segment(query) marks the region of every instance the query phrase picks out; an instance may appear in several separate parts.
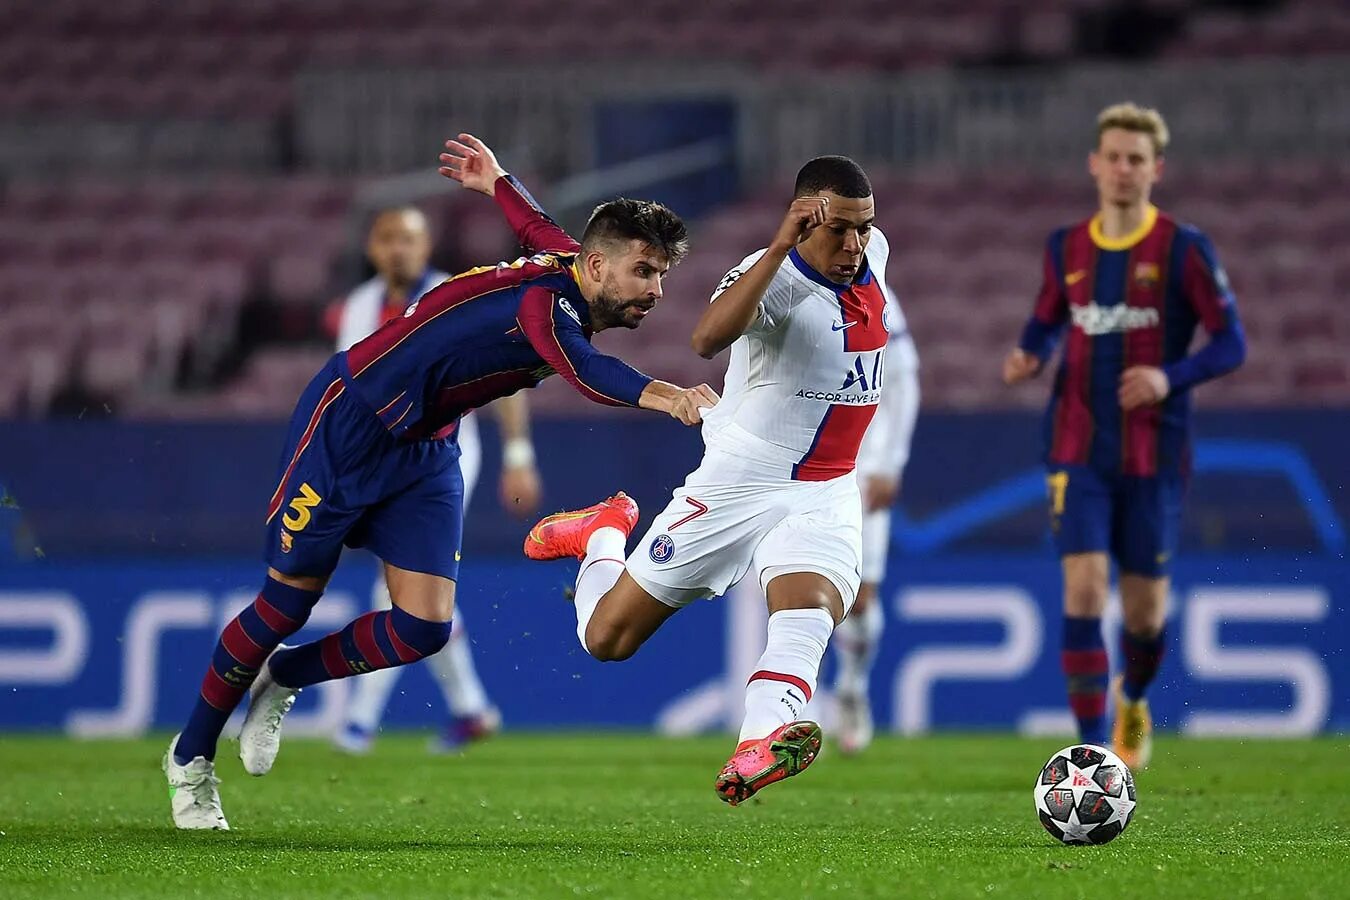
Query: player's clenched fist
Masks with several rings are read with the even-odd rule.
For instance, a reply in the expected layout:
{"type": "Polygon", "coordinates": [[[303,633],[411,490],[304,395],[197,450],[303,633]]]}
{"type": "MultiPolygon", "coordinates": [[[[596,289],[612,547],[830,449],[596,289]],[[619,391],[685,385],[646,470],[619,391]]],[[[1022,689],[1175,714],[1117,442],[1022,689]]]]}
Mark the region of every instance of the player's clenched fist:
{"type": "Polygon", "coordinates": [[[782,252],[786,252],[808,237],[813,230],[823,224],[829,210],[829,199],[822,196],[809,196],[795,199],[790,206],[771,246],[782,252]]]}
{"type": "Polygon", "coordinates": [[[682,389],[672,403],[671,415],[686,425],[696,425],[701,423],[703,410],[713,408],[720,400],[719,396],[708,384],[701,384],[694,387],[682,389]]]}
{"type": "Polygon", "coordinates": [[[437,169],[441,175],[461,183],[465,187],[492,196],[497,178],[506,174],[505,170],[500,166],[492,150],[483,142],[471,134],[460,133],[457,140],[446,141],[447,152],[440,154],[441,166],[437,169]]]}
{"type": "Polygon", "coordinates": [[[1119,383],[1118,396],[1121,407],[1127,411],[1159,403],[1167,397],[1170,391],[1170,385],[1166,374],[1161,368],[1148,366],[1133,366],[1123,372],[1119,383]]]}
{"type": "Polygon", "coordinates": [[[1002,377],[1005,384],[1010,385],[1015,385],[1038,374],[1041,367],[1041,359],[1019,348],[1014,348],[1004,360],[1002,377]]]}

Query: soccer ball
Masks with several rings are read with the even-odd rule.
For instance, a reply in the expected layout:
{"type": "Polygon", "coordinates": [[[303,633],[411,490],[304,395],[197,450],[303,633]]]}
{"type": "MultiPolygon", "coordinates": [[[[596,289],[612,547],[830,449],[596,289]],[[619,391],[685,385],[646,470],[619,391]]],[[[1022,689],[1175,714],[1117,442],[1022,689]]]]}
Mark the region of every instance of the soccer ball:
{"type": "Polygon", "coordinates": [[[1130,823],[1136,807],[1136,791],[1132,774],[1120,758],[1104,747],[1088,744],[1069,746],[1053,755],[1040,772],[1034,790],[1034,800],[1040,822],[1051,835],[1066,844],[1105,844],[1120,835],[1130,823]]]}

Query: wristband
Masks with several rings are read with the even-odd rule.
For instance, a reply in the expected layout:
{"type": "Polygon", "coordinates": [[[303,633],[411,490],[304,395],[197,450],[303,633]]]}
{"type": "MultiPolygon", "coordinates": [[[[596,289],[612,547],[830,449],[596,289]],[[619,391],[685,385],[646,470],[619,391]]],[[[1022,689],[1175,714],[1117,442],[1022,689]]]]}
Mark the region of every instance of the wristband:
{"type": "Polygon", "coordinates": [[[528,438],[512,438],[504,444],[502,453],[503,457],[503,467],[508,468],[531,466],[535,463],[535,452],[531,442],[528,438]]]}

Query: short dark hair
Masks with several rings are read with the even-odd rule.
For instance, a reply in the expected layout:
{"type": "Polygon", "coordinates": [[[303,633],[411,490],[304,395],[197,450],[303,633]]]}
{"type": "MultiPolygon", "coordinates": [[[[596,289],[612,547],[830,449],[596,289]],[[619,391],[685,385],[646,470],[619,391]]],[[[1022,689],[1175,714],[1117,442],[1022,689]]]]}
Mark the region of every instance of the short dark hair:
{"type": "Polygon", "coordinates": [[[794,198],[818,194],[826,189],[844,198],[864,198],[872,195],[872,187],[866,173],[853,159],[844,156],[830,155],[815,158],[806,163],[798,173],[794,189],[794,198]]]}
{"type": "Polygon", "coordinates": [[[620,198],[599,205],[594,210],[583,233],[581,244],[584,250],[601,249],[601,245],[609,245],[636,240],[652,247],[667,258],[671,265],[677,264],[688,251],[688,231],[681,218],[669,208],[653,201],[620,198]]]}
{"type": "Polygon", "coordinates": [[[414,214],[420,217],[427,226],[427,232],[431,230],[426,213],[420,208],[413,204],[398,205],[377,207],[368,211],[364,229],[364,233],[368,235],[372,232],[376,224],[386,216],[393,215],[414,214]]]}

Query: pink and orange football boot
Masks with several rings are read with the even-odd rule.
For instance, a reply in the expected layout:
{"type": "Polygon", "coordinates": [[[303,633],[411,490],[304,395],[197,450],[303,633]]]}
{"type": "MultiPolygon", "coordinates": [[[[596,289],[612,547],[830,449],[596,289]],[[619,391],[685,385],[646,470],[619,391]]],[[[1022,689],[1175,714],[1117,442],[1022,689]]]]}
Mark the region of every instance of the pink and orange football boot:
{"type": "Polygon", "coordinates": [[[615,527],[627,537],[639,519],[639,510],[635,501],[621,491],[611,497],[585,509],[555,513],[539,521],[529,532],[524,543],[524,553],[528,558],[538,560],[552,560],[567,557],[584,558],[588,540],[595,531],[604,527],[615,527]]]}
{"type": "Polygon", "coordinates": [[[765,787],[804,771],[817,757],[821,749],[822,735],[819,725],[810,721],[798,721],[784,725],[764,738],[748,740],[741,743],[716,779],[715,790],[724,801],[735,807],[765,787]]]}

